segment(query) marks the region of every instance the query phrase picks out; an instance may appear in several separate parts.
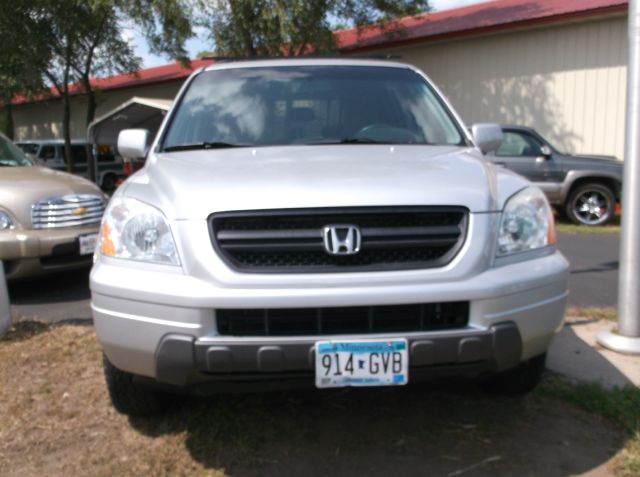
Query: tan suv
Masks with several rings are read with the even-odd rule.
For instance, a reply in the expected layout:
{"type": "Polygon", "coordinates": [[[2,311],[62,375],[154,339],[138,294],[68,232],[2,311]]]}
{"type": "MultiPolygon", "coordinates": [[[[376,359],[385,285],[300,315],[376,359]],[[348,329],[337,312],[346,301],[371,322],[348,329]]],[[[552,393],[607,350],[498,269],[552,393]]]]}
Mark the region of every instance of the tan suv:
{"type": "Polygon", "coordinates": [[[0,261],[4,262],[5,272],[8,280],[90,265],[101,218],[107,199],[97,186],[82,178],[65,173],[35,166],[16,145],[0,134],[0,261]]]}

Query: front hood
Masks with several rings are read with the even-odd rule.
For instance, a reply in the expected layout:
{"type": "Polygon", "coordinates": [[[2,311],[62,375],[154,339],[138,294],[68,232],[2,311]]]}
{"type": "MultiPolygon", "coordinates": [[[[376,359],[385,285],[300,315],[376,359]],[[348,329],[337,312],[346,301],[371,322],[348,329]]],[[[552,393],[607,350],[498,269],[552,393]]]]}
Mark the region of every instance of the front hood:
{"type": "Polygon", "coordinates": [[[102,196],[100,189],[90,182],[80,177],[42,167],[0,167],[0,208],[7,210],[22,225],[26,227],[31,223],[31,206],[38,201],[55,197],[71,194],[96,194],[102,196]]]}
{"type": "MultiPolygon", "coordinates": [[[[163,153],[150,157],[147,166],[128,181],[123,193],[157,206],[171,219],[202,219],[217,211],[294,208],[394,205],[451,205],[467,207],[472,212],[496,210],[496,179],[494,171],[475,149],[450,146],[331,145],[248,148],[163,153]]],[[[523,188],[523,182],[514,178],[515,188],[523,188]]]]}

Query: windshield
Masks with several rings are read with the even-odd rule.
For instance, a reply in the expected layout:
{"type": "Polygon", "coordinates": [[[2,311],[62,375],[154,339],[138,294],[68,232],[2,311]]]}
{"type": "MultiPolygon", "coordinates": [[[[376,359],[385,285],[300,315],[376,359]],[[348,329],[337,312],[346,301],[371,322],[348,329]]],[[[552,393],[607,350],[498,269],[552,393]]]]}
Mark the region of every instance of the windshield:
{"type": "Polygon", "coordinates": [[[21,149],[15,145],[7,138],[0,135],[0,167],[8,167],[31,166],[34,164],[27,158],[21,149]]]}
{"type": "Polygon", "coordinates": [[[164,151],[194,148],[307,144],[349,144],[366,143],[464,145],[463,136],[443,104],[422,77],[410,69],[390,67],[356,66],[280,66],[276,67],[255,67],[207,71],[194,78],[173,116],[163,142],[164,151]]]}

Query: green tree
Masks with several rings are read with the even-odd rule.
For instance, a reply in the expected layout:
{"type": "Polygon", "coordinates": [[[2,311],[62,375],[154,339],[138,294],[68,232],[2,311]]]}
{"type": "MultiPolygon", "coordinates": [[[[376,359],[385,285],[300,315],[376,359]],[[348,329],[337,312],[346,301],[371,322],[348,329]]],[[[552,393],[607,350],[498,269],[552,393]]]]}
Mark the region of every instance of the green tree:
{"type": "MultiPolygon", "coordinates": [[[[54,87],[63,100],[63,132],[68,170],[72,171],[74,167],[70,143],[70,84],[79,83],[88,99],[87,104],[86,125],[93,121],[97,105],[95,93],[90,81],[91,76],[138,71],[141,59],[135,56],[132,45],[124,39],[123,30],[127,25],[137,24],[149,39],[153,51],[184,60],[186,56],[184,42],[192,35],[189,10],[183,0],[47,0],[42,3],[50,31],[51,45],[51,57],[48,67],[44,72],[45,77],[54,87]]],[[[94,168],[90,167],[90,177],[94,179],[94,168]]]]}
{"type": "Polygon", "coordinates": [[[43,80],[42,71],[48,60],[48,45],[44,39],[44,31],[41,23],[26,16],[26,0],[16,0],[13,4],[15,9],[8,8],[0,9],[0,61],[0,106],[3,112],[2,122],[4,131],[12,140],[14,136],[14,130],[12,110],[12,101],[18,95],[29,97],[35,94],[42,94],[46,88],[43,80]],[[32,24],[31,29],[42,33],[35,39],[29,39],[27,27],[28,22],[32,24]],[[25,54],[26,49],[32,50],[32,54],[25,54]]]}
{"type": "Polygon", "coordinates": [[[294,56],[312,53],[318,54],[335,51],[333,25],[339,23],[361,27],[368,24],[380,22],[392,25],[394,20],[402,16],[415,14],[429,10],[427,0],[259,0],[200,0],[199,16],[198,23],[207,29],[218,54],[245,56],[294,56]]]}
{"type": "MultiPolygon", "coordinates": [[[[139,69],[141,60],[135,55],[132,45],[124,38],[125,27],[136,26],[149,39],[152,51],[186,61],[185,40],[192,36],[190,13],[187,0],[16,0],[17,15],[24,21],[18,38],[21,43],[15,52],[34,65],[38,65],[40,77],[58,93],[63,103],[62,126],[68,170],[72,171],[74,167],[70,144],[71,96],[79,87],[87,96],[86,123],[90,123],[94,118],[97,105],[96,95],[90,81],[91,77],[124,72],[134,72],[139,69]],[[29,43],[32,39],[38,48],[32,47],[29,43]]],[[[6,16],[0,11],[0,17],[6,16]]],[[[93,176],[93,167],[89,172],[93,176]]]]}

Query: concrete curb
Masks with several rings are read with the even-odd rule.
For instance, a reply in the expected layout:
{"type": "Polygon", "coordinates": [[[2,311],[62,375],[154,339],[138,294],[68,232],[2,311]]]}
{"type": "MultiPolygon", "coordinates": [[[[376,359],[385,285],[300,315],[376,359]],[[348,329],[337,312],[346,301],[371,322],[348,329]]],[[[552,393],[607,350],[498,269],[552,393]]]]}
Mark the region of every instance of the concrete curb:
{"type": "Polygon", "coordinates": [[[562,374],[575,381],[597,383],[606,388],[620,387],[632,385],[640,388],[640,356],[620,354],[604,348],[597,343],[596,338],[599,333],[609,331],[615,326],[614,322],[602,320],[592,320],[585,318],[572,318],[567,320],[562,330],[556,337],[548,353],[547,366],[550,370],[562,374]]]}

